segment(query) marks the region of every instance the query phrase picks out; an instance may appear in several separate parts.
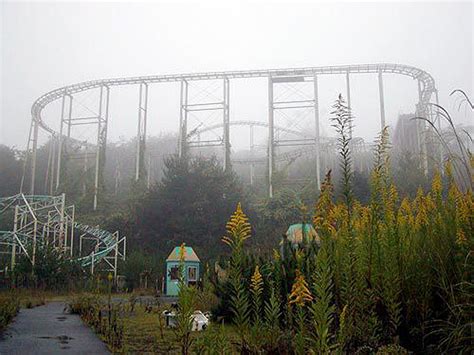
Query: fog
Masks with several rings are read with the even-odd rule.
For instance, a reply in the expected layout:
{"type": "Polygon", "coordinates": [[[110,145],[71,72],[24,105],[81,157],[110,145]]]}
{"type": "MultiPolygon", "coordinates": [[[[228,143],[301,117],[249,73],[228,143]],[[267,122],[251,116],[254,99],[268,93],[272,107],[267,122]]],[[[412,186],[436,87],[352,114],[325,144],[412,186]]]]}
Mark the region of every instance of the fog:
{"type": "MultiPolygon", "coordinates": [[[[208,1],[190,2],[131,3],[5,2],[1,3],[1,112],[0,143],[23,148],[26,144],[30,120],[30,108],[36,98],[55,88],[92,79],[160,74],[231,70],[264,69],[387,62],[412,65],[427,71],[434,77],[440,96],[440,103],[452,111],[457,122],[468,122],[468,113],[456,110],[458,102],[448,95],[453,89],[461,88],[472,98],[473,80],[473,3],[469,2],[327,3],[260,2],[256,4],[236,1],[226,4],[208,1]]],[[[376,75],[355,75],[351,78],[352,104],[355,116],[355,134],[370,141],[380,129],[377,83],[376,75]]],[[[179,89],[177,84],[150,86],[148,135],[178,131],[179,89]]],[[[266,80],[239,80],[232,83],[230,120],[267,120],[266,80]]],[[[109,127],[109,140],[116,141],[120,137],[129,138],[135,135],[138,97],[137,87],[113,89],[111,100],[111,121],[109,127]]],[[[412,113],[417,100],[416,81],[391,75],[385,79],[386,114],[388,124],[394,124],[399,113],[412,113]]],[[[343,76],[322,79],[320,85],[320,109],[323,134],[332,134],[328,118],[331,104],[339,92],[345,93],[345,80],[343,76]]],[[[57,111],[44,110],[44,119],[55,128],[58,120],[57,111]]],[[[85,106],[94,105],[93,97],[77,97],[85,106]]],[[[249,144],[242,138],[235,146],[249,144]]]]}

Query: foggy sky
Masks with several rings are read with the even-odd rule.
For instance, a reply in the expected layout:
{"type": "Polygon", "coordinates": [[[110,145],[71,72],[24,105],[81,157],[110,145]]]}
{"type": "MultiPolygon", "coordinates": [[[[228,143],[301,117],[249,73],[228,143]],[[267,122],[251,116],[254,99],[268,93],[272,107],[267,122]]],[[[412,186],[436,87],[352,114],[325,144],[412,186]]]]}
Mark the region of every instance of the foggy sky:
{"type": "MultiPolygon", "coordinates": [[[[387,62],[412,65],[428,71],[434,78],[439,90],[441,103],[454,113],[457,109],[456,101],[448,96],[453,89],[462,88],[473,98],[473,2],[453,3],[404,2],[400,3],[285,3],[215,2],[207,1],[170,3],[131,3],[1,2],[1,92],[0,143],[23,148],[26,143],[30,119],[31,104],[41,95],[58,87],[94,79],[131,76],[208,71],[257,69],[387,62]]],[[[375,78],[354,78],[353,101],[356,118],[356,134],[369,139],[378,131],[378,94],[375,78]]],[[[265,85],[257,84],[250,91],[245,84],[236,84],[234,106],[231,105],[231,119],[266,120],[265,85]],[[262,99],[257,93],[261,86],[262,99]]],[[[387,121],[392,124],[400,112],[413,112],[416,97],[416,83],[410,79],[386,79],[387,121]]],[[[157,88],[152,96],[149,134],[177,131],[177,105],[166,90],[157,88]]],[[[110,138],[115,141],[121,136],[132,137],[136,124],[136,93],[120,93],[124,99],[115,98],[116,107],[111,116],[110,138]],[[129,103],[130,113],[126,111],[125,102],[129,103]]],[[[321,109],[323,132],[330,129],[327,120],[331,102],[337,93],[345,91],[344,80],[337,79],[321,88],[322,102],[321,109]]],[[[455,116],[458,121],[469,122],[468,114],[456,111],[455,116]]]]}

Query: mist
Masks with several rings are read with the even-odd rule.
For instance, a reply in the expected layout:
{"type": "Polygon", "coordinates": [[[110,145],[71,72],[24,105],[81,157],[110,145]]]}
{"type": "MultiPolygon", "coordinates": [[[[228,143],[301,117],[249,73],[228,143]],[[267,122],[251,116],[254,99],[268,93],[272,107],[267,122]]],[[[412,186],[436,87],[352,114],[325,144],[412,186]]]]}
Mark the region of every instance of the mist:
{"type": "MultiPolygon", "coordinates": [[[[1,6],[1,143],[21,148],[25,148],[31,118],[30,107],[39,96],[56,88],[89,80],[145,75],[219,71],[308,67],[332,65],[376,63],[395,63],[412,65],[428,72],[434,77],[439,93],[440,104],[455,109],[457,104],[448,98],[451,91],[458,88],[472,94],[473,71],[472,2],[331,3],[307,2],[291,4],[266,2],[253,4],[247,2],[223,4],[215,2],[161,3],[136,3],[54,2],[46,3],[5,1],[1,6]]],[[[355,117],[355,134],[371,142],[380,129],[376,78],[359,75],[352,79],[352,106],[355,117]]],[[[148,135],[178,131],[179,90],[159,85],[150,88],[148,135]]],[[[237,83],[231,89],[232,102],[230,110],[231,120],[267,120],[266,84],[237,83]]],[[[135,136],[137,89],[124,89],[112,94],[109,140],[116,141],[121,137],[129,138],[135,136]]],[[[399,113],[413,113],[417,99],[416,82],[408,78],[393,77],[385,79],[386,109],[387,123],[394,125],[399,113]]],[[[339,92],[345,93],[344,78],[333,77],[320,84],[320,114],[323,134],[332,134],[329,121],[332,102],[339,92]]],[[[455,112],[456,121],[463,124],[469,121],[468,112],[455,112]]],[[[57,111],[43,117],[57,127],[57,111]]],[[[244,148],[249,142],[236,140],[234,146],[244,148]]]]}

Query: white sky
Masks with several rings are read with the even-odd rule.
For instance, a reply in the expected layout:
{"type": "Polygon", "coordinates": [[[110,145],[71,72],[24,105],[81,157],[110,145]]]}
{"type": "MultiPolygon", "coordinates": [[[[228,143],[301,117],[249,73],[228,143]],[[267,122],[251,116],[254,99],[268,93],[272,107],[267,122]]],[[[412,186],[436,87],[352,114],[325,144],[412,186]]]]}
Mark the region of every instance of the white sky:
{"type": "MultiPolygon", "coordinates": [[[[104,78],[187,72],[276,68],[386,62],[412,65],[432,73],[439,89],[441,103],[454,113],[457,120],[467,122],[471,120],[466,112],[457,112],[456,100],[448,96],[453,89],[462,88],[473,98],[473,2],[330,3],[312,2],[272,2],[208,1],[193,2],[100,3],[96,2],[1,2],[0,12],[1,32],[1,90],[0,143],[22,147],[26,144],[32,103],[39,96],[53,89],[82,81],[104,78]]],[[[352,78],[352,104],[356,118],[356,135],[372,140],[379,128],[377,77],[360,75],[352,78]]],[[[231,120],[266,120],[266,85],[264,80],[244,81],[231,82],[231,120]]],[[[178,85],[150,87],[149,134],[176,131],[178,123],[178,85]]],[[[137,87],[111,90],[110,140],[134,136],[137,114],[137,87]]],[[[399,112],[412,113],[417,96],[416,83],[412,79],[389,76],[384,78],[387,121],[393,124],[399,112]]],[[[322,132],[330,134],[328,119],[331,103],[339,92],[345,93],[344,77],[333,77],[320,80],[322,132]]],[[[54,126],[59,119],[57,107],[45,111],[45,118],[54,126]]],[[[82,103],[94,107],[94,95],[79,97],[82,103]]],[[[78,136],[89,134],[78,130],[78,136]]]]}

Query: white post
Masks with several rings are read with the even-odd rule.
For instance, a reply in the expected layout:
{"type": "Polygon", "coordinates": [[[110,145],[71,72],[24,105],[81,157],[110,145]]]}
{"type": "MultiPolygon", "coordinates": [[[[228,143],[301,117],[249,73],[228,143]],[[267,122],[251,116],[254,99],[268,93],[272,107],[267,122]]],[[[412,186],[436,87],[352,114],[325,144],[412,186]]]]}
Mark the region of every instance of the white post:
{"type": "MultiPolygon", "coordinates": [[[[318,86],[318,80],[317,75],[314,75],[314,99],[315,121],[315,146],[316,150],[315,154],[316,174],[316,180],[317,188],[320,189],[321,185],[320,161],[320,133],[319,110],[318,86]]],[[[348,73],[347,76],[348,79],[348,73]]]]}
{"type": "Polygon", "coordinates": [[[383,71],[379,70],[378,75],[379,90],[380,106],[380,112],[381,118],[380,116],[381,122],[381,130],[385,127],[386,123],[385,114],[384,95],[383,80],[382,76],[382,72],[383,71]]]}
{"type": "Polygon", "coordinates": [[[273,180],[274,158],[274,147],[275,149],[274,140],[274,118],[273,95],[273,81],[271,75],[268,79],[268,117],[269,123],[268,146],[268,193],[270,198],[274,197],[273,196],[273,180]]]}
{"type": "Polygon", "coordinates": [[[13,229],[14,237],[12,242],[12,246],[11,265],[11,270],[13,271],[15,266],[16,260],[16,235],[18,220],[18,205],[15,206],[14,223],[13,229]]]}
{"type": "Polygon", "coordinates": [[[92,258],[91,269],[91,273],[93,276],[94,272],[94,266],[95,258],[94,260],[95,256],[95,249],[92,253],[92,258]]]}
{"type": "Polygon", "coordinates": [[[119,235],[117,231],[115,234],[115,241],[116,239],[115,248],[114,265],[114,279],[116,283],[117,281],[117,273],[118,259],[119,235]]]}

